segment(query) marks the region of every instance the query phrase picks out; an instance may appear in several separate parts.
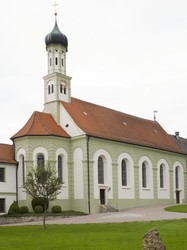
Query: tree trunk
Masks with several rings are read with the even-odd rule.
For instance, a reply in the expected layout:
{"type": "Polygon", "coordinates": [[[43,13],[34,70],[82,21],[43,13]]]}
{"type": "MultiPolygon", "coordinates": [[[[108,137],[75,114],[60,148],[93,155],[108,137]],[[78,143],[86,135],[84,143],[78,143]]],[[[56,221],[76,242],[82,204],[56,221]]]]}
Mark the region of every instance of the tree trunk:
{"type": "Polygon", "coordinates": [[[44,203],[44,207],[43,220],[43,226],[45,230],[46,228],[46,203],[44,203]]]}

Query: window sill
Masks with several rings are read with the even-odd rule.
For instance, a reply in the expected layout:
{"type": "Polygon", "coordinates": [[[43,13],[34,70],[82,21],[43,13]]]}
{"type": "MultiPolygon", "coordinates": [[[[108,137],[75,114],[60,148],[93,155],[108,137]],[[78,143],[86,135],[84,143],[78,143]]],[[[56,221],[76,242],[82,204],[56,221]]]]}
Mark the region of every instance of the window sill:
{"type": "Polygon", "coordinates": [[[146,191],[150,191],[152,189],[148,188],[142,188],[142,190],[146,191]]]}
{"type": "Polygon", "coordinates": [[[167,191],[167,188],[160,188],[160,191],[167,191]]]}
{"type": "Polygon", "coordinates": [[[122,189],[131,189],[131,187],[129,186],[121,186],[122,189]]]}
{"type": "Polygon", "coordinates": [[[108,188],[108,185],[106,184],[98,184],[98,187],[101,188],[108,188]]]}

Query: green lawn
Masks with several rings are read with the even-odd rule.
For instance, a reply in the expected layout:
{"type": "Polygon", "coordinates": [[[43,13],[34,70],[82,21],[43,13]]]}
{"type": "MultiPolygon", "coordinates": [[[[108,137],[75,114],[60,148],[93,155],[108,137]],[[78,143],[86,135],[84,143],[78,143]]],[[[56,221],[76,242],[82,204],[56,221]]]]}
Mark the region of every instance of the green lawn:
{"type": "Polygon", "coordinates": [[[78,249],[76,250],[118,250],[122,249],[129,250],[142,250],[142,240],[145,233],[149,230],[155,228],[159,230],[162,239],[168,250],[187,250],[187,220],[182,220],[146,222],[116,223],[96,224],[72,225],[47,225],[47,229],[45,231],[42,226],[28,226],[0,227],[0,249],[7,250],[21,249],[26,250],[34,249],[35,250],[52,250],[50,249],[59,250],[63,249],[68,250],[78,249]]]}
{"type": "Polygon", "coordinates": [[[187,205],[185,204],[179,205],[181,204],[173,206],[167,207],[166,206],[165,210],[171,212],[176,212],[187,213],[187,205]]]}

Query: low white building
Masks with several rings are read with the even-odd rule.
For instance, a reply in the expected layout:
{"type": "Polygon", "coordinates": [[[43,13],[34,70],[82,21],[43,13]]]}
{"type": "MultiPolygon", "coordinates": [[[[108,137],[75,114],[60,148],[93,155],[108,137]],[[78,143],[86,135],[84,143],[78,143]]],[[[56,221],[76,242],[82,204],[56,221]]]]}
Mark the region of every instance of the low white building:
{"type": "Polygon", "coordinates": [[[14,145],[0,144],[0,214],[5,213],[7,213],[9,208],[13,201],[16,201],[16,191],[17,173],[17,163],[14,159],[14,145]]]}

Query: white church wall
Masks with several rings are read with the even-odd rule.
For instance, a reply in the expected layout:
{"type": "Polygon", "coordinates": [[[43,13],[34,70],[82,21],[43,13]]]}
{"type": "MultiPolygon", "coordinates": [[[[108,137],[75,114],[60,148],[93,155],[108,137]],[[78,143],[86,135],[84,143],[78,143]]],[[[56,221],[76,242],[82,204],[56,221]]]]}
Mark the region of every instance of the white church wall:
{"type": "Polygon", "coordinates": [[[119,199],[133,199],[135,198],[134,183],[134,163],[132,158],[129,154],[125,153],[122,153],[118,158],[118,193],[119,199]],[[121,167],[121,163],[123,159],[125,159],[127,163],[127,184],[126,186],[122,186],[122,180],[121,167]]]}
{"type": "Polygon", "coordinates": [[[83,162],[82,164],[83,158],[83,154],[82,149],[78,148],[76,148],[73,153],[74,169],[74,198],[77,199],[83,199],[84,197],[84,190],[83,173],[83,162]]]}
{"type": "Polygon", "coordinates": [[[56,154],[56,170],[58,174],[58,156],[61,155],[63,160],[62,162],[62,166],[63,170],[62,169],[63,175],[63,183],[62,187],[61,192],[58,196],[57,199],[68,199],[69,197],[69,189],[68,172],[68,162],[67,164],[68,159],[68,155],[66,150],[62,148],[58,148],[60,149],[57,149],[56,154]]]}
{"type": "Polygon", "coordinates": [[[60,113],[61,115],[60,120],[60,124],[62,127],[71,137],[76,136],[83,135],[85,134],[76,124],[71,117],[67,112],[63,106],[61,104],[61,109],[60,113]]]}
{"type": "Polygon", "coordinates": [[[169,174],[169,166],[166,160],[162,159],[160,159],[157,164],[157,187],[158,199],[170,199],[170,191],[169,174]],[[160,182],[160,167],[162,164],[164,168],[163,173],[163,187],[161,187],[160,182]]]}
{"type": "Polygon", "coordinates": [[[154,198],[153,191],[153,168],[151,160],[146,156],[143,156],[139,161],[139,195],[140,199],[152,199],[154,198]],[[145,161],[146,165],[146,187],[143,187],[142,176],[142,165],[145,161]]]}

